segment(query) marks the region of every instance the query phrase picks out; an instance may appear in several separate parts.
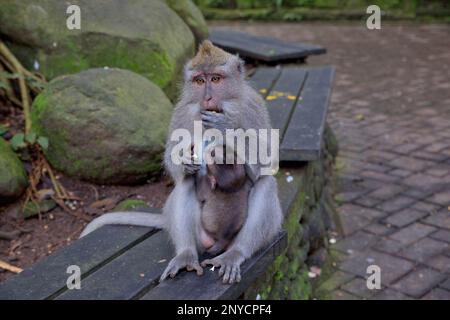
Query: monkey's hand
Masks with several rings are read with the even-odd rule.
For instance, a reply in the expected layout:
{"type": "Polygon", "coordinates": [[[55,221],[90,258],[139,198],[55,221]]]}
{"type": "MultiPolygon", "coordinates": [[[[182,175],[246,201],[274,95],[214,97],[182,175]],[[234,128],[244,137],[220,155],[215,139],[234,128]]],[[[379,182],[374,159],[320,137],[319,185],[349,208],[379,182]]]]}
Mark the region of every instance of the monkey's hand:
{"type": "Polygon", "coordinates": [[[219,112],[205,111],[201,111],[201,117],[204,128],[207,129],[213,128],[218,130],[222,132],[222,134],[226,134],[226,129],[234,129],[234,125],[232,119],[224,113],[223,112],[217,113],[219,112]]]}
{"type": "Polygon", "coordinates": [[[175,277],[179,270],[185,268],[189,271],[195,270],[199,276],[203,274],[203,269],[199,263],[197,254],[190,249],[186,249],[171,260],[160,278],[160,282],[161,281],[165,280],[169,275],[171,278],[175,277]]]}
{"type": "Polygon", "coordinates": [[[211,259],[205,259],[201,264],[204,268],[208,265],[212,265],[215,267],[220,267],[219,273],[219,277],[223,277],[223,282],[224,284],[228,283],[231,284],[235,282],[240,282],[241,278],[240,269],[240,265],[244,262],[245,258],[243,254],[239,250],[235,249],[231,249],[225,252],[218,256],[211,259]]]}

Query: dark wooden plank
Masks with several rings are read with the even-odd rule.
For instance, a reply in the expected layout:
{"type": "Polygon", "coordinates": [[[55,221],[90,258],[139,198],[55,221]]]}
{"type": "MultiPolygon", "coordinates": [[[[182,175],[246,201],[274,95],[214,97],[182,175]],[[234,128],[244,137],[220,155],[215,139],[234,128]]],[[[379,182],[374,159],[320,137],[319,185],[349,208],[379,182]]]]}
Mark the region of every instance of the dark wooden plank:
{"type": "Polygon", "coordinates": [[[82,275],[82,279],[112,259],[151,235],[156,231],[150,228],[117,226],[105,226],[67,246],[58,251],[47,258],[0,285],[0,300],[7,299],[46,299],[55,295],[67,289],[66,282],[69,276],[66,272],[69,265],[76,265],[80,267],[82,275]]]}
{"type": "Polygon", "coordinates": [[[236,299],[262,274],[263,274],[272,261],[283,251],[287,244],[286,232],[282,231],[271,244],[256,254],[242,265],[241,269],[242,281],[231,285],[222,283],[218,276],[218,271],[217,267],[213,272],[210,268],[204,269],[204,274],[199,277],[193,272],[182,272],[174,278],[164,281],[152,289],[141,298],[145,300],[160,300],[164,299],[177,300],[190,300],[205,299],[209,300],[222,299],[236,299]]]}
{"type": "Polygon", "coordinates": [[[77,290],[68,290],[55,299],[112,300],[129,300],[135,298],[143,291],[155,285],[174,253],[168,234],[164,231],[160,231],[141,242],[90,275],[81,281],[81,289],[77,290]]]}
{"type": "Polygon", "coordinates": [[[323,47],[301,43],[288,43],[274,38],[255,36],[242,32],[223,29],[224,30],[213,30],[210,34],[210,40],[216,45],[230,52],[239,54],[242,56],[270,63],[279,62],[286,60],[290,60],[301,59],[313,54],[324,54],[326,51],[323,47]]]}
{"type": "Polygon", "coordinates": [[[329,66],[321,67],[307,68],[308,73],[306,81],[297,104],[294,110],[280,147],[280,159],[286,161],[304,161],[315,160],[320,156],[320,152],[327,112],[331,95],[332,87],[335,71],[334,67],[329,66]]]}
{"type": "Polygon", "coordinates": [[[304,69],[295,67],[296,68],[284,68],[281,72],[280,76],[270,92],[266,97],[268,109],[271,121],[272,127],[280,130],[280,137],[281,139],[289,121],[294,106],[301,89],[306,76],[306,72],[304,69]]]}
{"type": "Polygon", "coordinates": [[[281,73],[281,68],[265,67],[259,67],[255,72],[250,78],[250,82],[251,86],[255,89],[265,98],[272,88],[275,83],[278,79],[281,73]]]}

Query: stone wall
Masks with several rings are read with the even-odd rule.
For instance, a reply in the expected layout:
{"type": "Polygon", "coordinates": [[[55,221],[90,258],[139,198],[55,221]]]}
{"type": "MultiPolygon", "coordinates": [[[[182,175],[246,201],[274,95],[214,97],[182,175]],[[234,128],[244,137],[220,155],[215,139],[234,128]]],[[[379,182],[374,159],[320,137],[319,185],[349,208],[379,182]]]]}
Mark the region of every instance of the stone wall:
{"type": "Polygon", "coordinates": [[[257,282],[246,291],[243,298],[254,299],[259,294],[262,299],[307,299],[311,297],[312,289],[312,284],[308,275],[310,265],[320,265],[326,259],[327,232],[333,225],[334,204],[331,194],[333,163],[338,150],[336,138],[330,128],[326,126],[321,156],[318,160],[301,164],[281,166],[278,178],[280,199],[285,215],[284,229],[288,232],[288,245],[281,255],[276,258],[274,262],[257,282]]]}

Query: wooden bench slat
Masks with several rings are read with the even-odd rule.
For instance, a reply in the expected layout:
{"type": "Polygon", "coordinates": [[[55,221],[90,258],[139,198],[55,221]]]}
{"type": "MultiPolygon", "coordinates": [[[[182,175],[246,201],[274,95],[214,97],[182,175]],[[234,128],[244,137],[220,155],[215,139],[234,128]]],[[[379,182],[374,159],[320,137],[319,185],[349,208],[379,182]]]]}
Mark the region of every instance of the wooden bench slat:
{"type": "Polygon", "coordinates": [[[170,243],[170,239],[168,235],[165,231],[160,231],[141,242],[84,279],[83,278],[81,290],[67,290],[56,299],[63,299],[112,300],[110,299],[129,300],[135,298],[140,292],[153,286],[159,278],[169,262],[174,255],[174,251],[170,243]]]}
{"type": "Polygon", "coordinates": [[[67,267],[71,265],[77,265],[81,268],[82,278],[106,262],[110,260],[151,235],[156,231],[150,228],[136,227],[112,226],[106,226],[80,239],[68,246],[63,248],[14,277],[0,285],[0,300],[5,299],[31,299],[35,300],[46,299],[56,294],[56,293],[67,289],[66,282],[70,274],[66,273],[67,267]]]}
{"type": "Polygon", "coordinates": [[[203,299],[207,300],[218,299],[235,299],[239,297],[243,291],[251,285],[266,269],[287,245],[287,239],[286,232],[282,231],[268,246],[256,254],[242,265],[241,270],[241,274],[242,278],[241,282],[233,284],[223,284],[218,276],[218,267],[214,272],[210,270],[210,267],[204,269],[204,274],[199,277],[193,272],[187,272],[183,271],[174,278],[164,281],[145,294],[141,299],[146,300],[160,300],[165,299],[176,300],[180,300],[184,299],[189,300],[203,299]]]}
{"type": "Polygon", "coordinates": [[[323,47],[301,43],[287,43],[278,39],[268,37],[254,36],[243,32],[228,30],[213,30],[210,34],[210,40],[216,45],[228,51],[242,55],[242,56],[270,63],[279,62],[285,60],[301,59],[313,54],[324,54],[326,51],[323,47]]]}
{"type": "Polygon", "coordinates": [[[250,79],[250,83],[254,89],[255,89],[265,98],[268,94],[279,77],[281,73],[281,68],[259,67],[255,72],[250,79]]]}
{"type": "Polygon", "coordinates": [[[280,76],[270,92],[266,98],[267,104],[272,126],[274,128],[280,129],[280,139],[282,137],[287,125],[297,98],[306,76],[306,71],[301,68],[284,68],[282,71],[280,76]],[[278,97],[277,93],[284,94],[278,97]]]}
{"type": "Polygon", "coordinates": [[[280,158],[285,161],[314,160],[319,158],[326,117],[330,99],[335,70],[332,66],[325,67],[307,68],[308,75],[300,97],[291,118],[287,129],[280,146],[280,158]]]}

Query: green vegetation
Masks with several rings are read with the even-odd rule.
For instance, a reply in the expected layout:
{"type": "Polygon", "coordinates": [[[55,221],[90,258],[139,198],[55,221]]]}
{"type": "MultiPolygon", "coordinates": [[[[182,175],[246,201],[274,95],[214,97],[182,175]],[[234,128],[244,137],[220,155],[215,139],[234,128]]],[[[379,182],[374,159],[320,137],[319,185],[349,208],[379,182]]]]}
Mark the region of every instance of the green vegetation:
{"type": "Polygon", "coordinates": [[[434,20],[438,19],[450,22],[450,3],[445,0],[331,0],[195,0],[207,19],[238,19],[298,21],[305,20],[325,20],[348,19],[360,19],[366,16],[366,8],[372,4],[380,6],[384,18],[393,19],[424,20],[434,20]]]}

